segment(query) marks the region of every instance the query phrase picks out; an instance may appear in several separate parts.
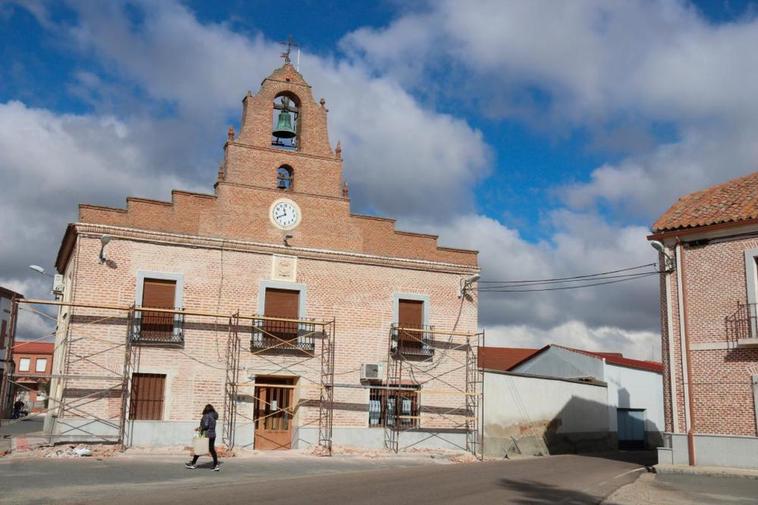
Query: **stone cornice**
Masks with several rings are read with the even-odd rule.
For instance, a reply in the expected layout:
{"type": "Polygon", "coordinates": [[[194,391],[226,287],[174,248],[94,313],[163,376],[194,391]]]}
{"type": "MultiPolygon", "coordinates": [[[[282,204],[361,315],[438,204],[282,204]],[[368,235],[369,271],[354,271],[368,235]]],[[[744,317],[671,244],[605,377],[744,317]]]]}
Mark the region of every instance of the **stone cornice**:
{"type": "MultiPolygon", "coordinates": [[[[479,271],[478,266],[404,258],[379,256],[361,253],[301,247],[292,247],[249,241],[196,236],[98,224],[84,223],[71,224],[68,231],[85,236],[89,235],[96,236],[107,234],[115,238],[173,246],[226,250],[264,254],[287,254],[307,259],[398,268],[464,275],[470,275],[479,271]]],[[[61,271],[66,265],[56,265],[61,271]]]]}

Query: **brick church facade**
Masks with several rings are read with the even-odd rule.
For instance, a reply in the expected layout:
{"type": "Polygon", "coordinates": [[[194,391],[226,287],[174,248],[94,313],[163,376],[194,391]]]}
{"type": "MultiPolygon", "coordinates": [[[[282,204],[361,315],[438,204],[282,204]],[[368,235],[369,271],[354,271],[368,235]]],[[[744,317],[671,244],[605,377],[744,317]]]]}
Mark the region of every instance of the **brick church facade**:
{"type": "Polygon", "coordinates": [[[62,409],[47,424],[57,434],[101,435],[117,428],[116,418],[125,411],[128,445],[147,446],[186,444],[205,404],[214,404],[226,429],[235,431],[236,446],[264,449],[305,447],[317,443],[324,410],[323,366],[331,370],[330,422],[335,444],[374,447],[386,446],[385,426],[389,418],[410,428],[404,439],[421,446],[454,447],[465,444],[462,426],[475,416],[452,391],[465,389],[467,368],[451,358],[455,338],[477,333],[477,301],[461,287],[478,272],[476,251],[439,247],[436,236],[398,231],[392,219],[352,214],[339,144],[333,149],[328,137],[325,100],[315,101],[309,85],[288,61],[263,81],[258,92],[244,96],[240,132],[230,131],[212,195],[173,190],[170,203],[129,196],[125,209],[80,204],[78,222],[68,225],[55,265],[66,280],[57,338],[61,342],[56,372],[70,378],[52,381],[51,396],[61,406],[105,386],[69,377],[119,372],[124,365],[124,325],[130,325],[127,392],[108,394],[82,408],[62,409]],[[407,344],[414,355],[408,365],[422,371],[402,380],[386,370],[396,370],[398,348],[407,344]],[[137,310],[110,325],[102,324],[118,306],[137,310]],[[239,341],[237,363],[228,355],[232,332],[239,341]],[[323,356],[329,332],[334,335],[328,363],[323,356]],[[378,365],[379,377],[366,378],[366,365],[378,365]],[[233,401],[229,397],[230,365],[235,371],[233,401]],[[423,329],[404,339],[398,327],[423,329]],[[403,391],[388,395],[386,388],[403,386],[403,391]],[[288,124],[279,123],[282,113],[291,115],[288,124]],[[271,137],[278,126],[290,132],[271,137]],[[240,317],[236,323],[224,315],[240,317]],[[91,412],[97,422],[87,422],[91,412]]]}

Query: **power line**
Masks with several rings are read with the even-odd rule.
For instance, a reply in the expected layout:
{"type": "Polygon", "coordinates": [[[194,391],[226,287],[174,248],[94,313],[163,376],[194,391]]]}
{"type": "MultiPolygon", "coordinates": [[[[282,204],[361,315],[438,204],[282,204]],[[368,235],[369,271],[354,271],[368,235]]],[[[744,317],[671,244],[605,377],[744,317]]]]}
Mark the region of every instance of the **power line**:
{"type": "Polygon", "coordinates": [[[553,278],[522,280],[489,281],[483,280],[478,282],[481,284],[535,284],[551,283],[557,281],[570,281],[586,279],[590,279],[596,277],[606,276],[606,275],[637,270],[648,267],[653,267],[657,265],[656,263],[650,263],[648,264],[640,265],[602,272],[597,273],[580,275],[567,277],[553,278]]]}
{"type": "Polygon", "coordinates": [[[480,292],[484,292],[502,289],[512,289],[524,287],[537,288],[544,286],[548,286],[556,284],[564,284],[578,282],[593,282],[620,279],[633,279],[642,276],[660,273],[657,271],[652,272],[642,272],[601,276],[589,278],[572,280],[566,280],[546,281],[542,283],[529,283],[519,284],[497,285],[490,285],[484,286],[479,289],[480,292]]]}
{"type": "Polygon", "coordinates": [[[480,290],[480,292],[491,293],[514,293],[533,292],[552,291],[577,289],[626,282],[659,274],[659,272],[644,272],[646,273],[641,273],[621,279],[601,282],[596,282],[587,284],[566,286],[547,288],[523,289],[496,289],[498,288],[484,290],[480,290]]]}

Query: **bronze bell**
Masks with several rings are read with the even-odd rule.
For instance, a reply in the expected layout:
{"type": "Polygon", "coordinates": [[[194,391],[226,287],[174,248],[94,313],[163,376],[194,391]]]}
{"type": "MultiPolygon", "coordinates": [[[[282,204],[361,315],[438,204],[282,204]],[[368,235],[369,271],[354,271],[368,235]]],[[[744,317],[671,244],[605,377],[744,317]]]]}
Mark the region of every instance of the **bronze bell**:
{"type": "Polygon", "coordinates": [[[282,102],[281,109],[277,120],[277,124],[272,133],[275,138],[282,139],[290,139],[296,137],[297,134],[292,125],[292,119],[289,108],[289,101],[285,98],[282,102]]]}

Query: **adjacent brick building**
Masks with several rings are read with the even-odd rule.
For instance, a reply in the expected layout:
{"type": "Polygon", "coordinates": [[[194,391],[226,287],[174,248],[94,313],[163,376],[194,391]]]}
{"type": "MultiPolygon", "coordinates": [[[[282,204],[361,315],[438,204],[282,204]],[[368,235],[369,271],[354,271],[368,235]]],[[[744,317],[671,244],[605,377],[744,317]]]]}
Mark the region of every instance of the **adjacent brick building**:
{"type": "Polygon", "coordinates": [[[758,444],[756,418],[758,371],[758,333],[756,329],[756,309],[758,286],[758,172],[682,197],[656,221],[648,238],[660,252],[661,269],[667,272],[661,276],[662,353],[664,365],[664,388],[667,447],[659,450],[659,461],[680,464],[717,465],[758,467],[758,444]]]}
{"type": "Polygon", "coordinates": [[[9,409],[12,403],[12,398],[13,388],[7,377],[13,374],[13,363],[11,349],[14,332],[12,326],[14,323],[12,315],[12,300],[23,298],[23,296],[9,289],[0,286],[0,414],[9,409]]]}
{"type": "Polygon", "coordinates": [[[52,367],[54,344],[46,342],[35,342],[17,341],[13,346],[12,351],[15,373],[14,383],[15,389],[15,399],[24,401],[28,412],[40,412],[46,409],[47,398],[49,393],[48,389],[52,367]]]}
{"type": "MultiPolygon", "coordinates": [[[[245,95],[239,134],[230,129],[213,194],[201,194],[175,190],[169,203],[129,196],[125,209],[80,204],[79,221],[68,226],[55,263],[65,282],[64,302],[59,321],[58,341],[75,336],[61,351],[58,373],[102,375],[101,367],[115,372],[124,362],[124,349],[115,347],[124,335],[124,324],[130,324],[133,359],[127,409],[131,445],[160,445],[186,443],[205,403],[213,403],[219,412],[226,399],[228,318],[193,316],[189,314],[264,315],[270,320],[240,320],[236,435],[238,444],[269,448],[301,447],[317,440],[321,340],[308,321],[333,321],[334,334],[334,443],[378,447],[385,443],[381,428],[387,421],[387,409],[398,409],[417,433],[408,436],[424,445],[447,445],[442,438],[427,433],[446,429],[455,440],[456,426],[472,412],[454,408],[464,396],[424,393],[425,388],[463,387],[467,371],[449,359],[452,352],[435,349],[435,342],[450,346],[454,337],[423,333],[423,339],[404,339],[391,325],[474,333],[477,327],[477,302],[461,290],[465,279],[478,272],[477,252],[438,246],[436,236],[398,231],[392,219],[352,214],[340,148],[333,149],[328,136],[325,100],[316,101],[304,79],[288,61],[263,81],[258,92],[245,95]],[[406,383],[408,391],[388,400],[381,387],[392,387],[390,350],[408,344],[429,372],[406,383]],[[137,306],[136,320],[101,324],[112,313],[83,305],[120,307],[137,306]],[[383,380],[362,380],[362,367],[378,363],[383,380]],[[151,311],[142,308],[182,309],[188,315],[151,311]],[[96,358],[80,359],[100,350],[96,358]]],[[[122,406],[115,393],[95,403],[99,422],[87,425],[88,432],[107,432],[122,406]]],[[[100,386],[53,381],[52,394],[61,405],[100,386]]],[[[87,422],[86,415],[61,408],[58,431],[87,422]]],[[[419,186],[419,198],[434,198],[419,186]]]]}

